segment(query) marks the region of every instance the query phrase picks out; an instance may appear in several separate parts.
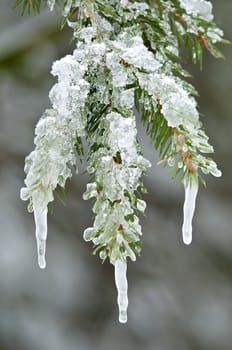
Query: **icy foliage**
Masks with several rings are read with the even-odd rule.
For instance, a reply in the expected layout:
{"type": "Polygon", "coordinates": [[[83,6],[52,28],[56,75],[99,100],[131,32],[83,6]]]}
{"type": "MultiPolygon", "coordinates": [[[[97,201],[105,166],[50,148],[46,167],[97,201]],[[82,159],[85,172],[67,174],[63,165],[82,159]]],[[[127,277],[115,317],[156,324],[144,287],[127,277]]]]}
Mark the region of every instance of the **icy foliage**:
{"type": "Polygon", "coordinates": [[[192,130],[199,126],[199,116],[196,107],[196,102],[194,98],[184,89],[182,81],[173,76],[171,72],[169,74],[155,71],[154,73],[146,74],[138,72],[137,75],[139,82],[140,86],[150,94],[155,100],[159,99],[160,103],[162,106],[162,113],[167,121],[169,126],[173,128],[183,124],[188,130],[192,130]]]}
{"type": "Polygon", "coordinates": [[[67,178],[71,177],[71,166],[76,166],[76,161],[74,149],[78,137],[85,135],[86,117],[84,112],[84,108],[89,91],[89,83],[84,77],[89,65],[98,64],[101,56],[99,55],[104,54],[104,44],[93,43],[88,45],[80,44],[72,55],[68,55],[53,64],[52,70],[52,74],[58,77],[58,83],[54,85],[49,94],[52,105],[52,109],[46,111],[38,123],[35,130],[35,150],[26,158],[25,169],[27,176],[25,180],[26,188],[21,189],[21,198],[25,200],[30,199],[38,207],[42,209],[46,208],[49,202],[53,201],[53,192],[58,185],[64,188],[67,178]]]}
{"type": "Polygon", "coordinates": [[[87,67],[81,64],[70,55],[69,55],[54,63],[52,73],[58,76],[58,83],[51,89],[50,98],[54,109],[47,110],[37,124],[35,132],[36,135],[35,140],[36,149],[26,158],[25,169],[27,176],[25,180],[26,188],[21,189],[21,198],[25,200],[30,198],[33,204],[42,210],[46,208],[49,202],[53,201],[53,192],[58,185],[64,187],[67,178],[71,177],[71,171],[70,166],[74,166],[76,162],[74,152],[74,148],[77,136],[82,136],[84,133],[84,129],[86,121],[83,117],[83,108],[88,94],[89,84],[84,78],[85,71],[87,67]]]}
{"type": "Polygon", "coordinates": [[[151,103],[158,100],[161,106],[161,111],[169,126],[174,130],[179,130],[177,138],[175,132],[172,142],[172,146],[165,156],[165,158],[171,167],[176,163],[169,160],[175,159],[175,149],[185,160],[185,156],[190,152],[192,161],[203,173],[210,173],[217,177],[221,175],[221,173],[217,168],[216,163],[208,157],[202,155],[201,153],[213,153],[213,147],[209,144],[208,139],[205,133],[201,128],[201,123],[199,120],[199,114],[197,110],[197,105],[195,99],[191,96],[181,80],[173,76],[170,71],[169,75],[162,73],[154,73],[146,74],[138,72],[137,74],[140,86],[152,97],[151,103]],[[184,142],[181,146],[180,139],[184,142]]]}
{"type": "MultiPolygon", "coordinates": [[[[127,256],[134,262],[140,251],[141,228],[137,214],[145,212],[146,204],[139,194],[144,190],[141,178],[151,164],[143,156],[137,138],[134,108],[140,113],[148,134],[160,154],[160,162],[173,168],[173,178],[179,176],[185,187],[184,220],[182,229],[184,243],[189,244],[192,239],[192,223],[199,180],[202,174],[210,173],[217,177],[222,175],[216,164],[207,154],[213,152],[213,148],[210,144],[200,122],[194,88],[183,79],[189,74],[180,65],[179,55],[183,46],[190,48],[194,62],[202,62],[202,49],[205,48],[218,58],[221,54],[214,44],[221,41],[223,33],[213,23],[212,6],[211,2],[202,0],[157,1],[151,2],[146,1],[110,0],[95,1],[89,0],[66,0],[63,5],[63,15],[67,23],[72,29],[77,45],[72,55],[68,55],[53,64],[52,74],[59,79],[51,90],[49,96],[53,107],[46,111],[36,126],[35,149],[26,159],[25,171],[27,175],[25,181],[26,186],[21,191],[21,198],[25,200],[30,199],[29,210],[34,211],[38,249],[38,261],[41,268],[45,267],[45,245],[47,233],[47,204],[52,201],[57,186],[64,187],[66,180],[72,176],[71,168],[76,167],[76,155],[83,157],[82,136],[86,139],[88,146],[88,164],[87,169],[91,179],[83,196],[84,199],[95,198],[93,210],[95,216],[93,226],[86,229],[84,233],[84,239],[93,243],[95,250],[103,261],[108,258],[115,268],[115,281],[118,292],[119,321],[123,323],[127,322],[127,308],[128,304],[126,271],[127,256]]],[[[47,4],[52,11],[56,2],[48,0],[47,4]]]]}
{"type": "Polygon", "coordinates": [[[186,10],[187,14],[192,16],[195,17],[201,18],[208,21],[212,21],[213,19],[212,8],[212,4],[210,1],[200,0],[179,0],[182,7],[183,8],[186,10]]]}
{"type": "Polygon", "coordinates": [[[135,208],[143,212],[145,208],[144,202],[140,199],[137,206],[135,192],[139,185],[139,180],[142,174],[151,164],[140,154],[136,138],[137,131],[135,125],[135,120],[133,115],[126,118],[115,112],[110,112],[101,123],[101,129],[104,130],[103,135],[99,137],[99,148],[93,155],[88,169],[91,174],[95,172],[95,182],[87,185],[87,190],[84,195],[84,200],[95,196],[96,200],[93,210],[96,215],[93,228],[87,228],[84,234],[84,239],[88,241],[92,240],[95,245],[99,247],[100,253],[100,257],[104,260],[108,255],[113,265],[118,258],[125,260],[128,255],[134,261],[136,258],[135,254],[139,249],[138,243],[142,234],[138,219],[135,213],[135,208]]]}
{"type": "Polygon", "coordinates": [[[75,159],[73,151],[73,147],[75,142],[74,135],[69,129],[69,124],[64,120],[60,119],[56,110],[47,110],[44,114],[42,119],[37,124],[35,132],[36,134],[35,141],[36,149],[26,158],[25,169],[27,175],[25,182],[26,187],[21,189],[21,197],[24,201],[30,199],[33,205],[28,207],[31,211],[34,205],[43,211],[53,199],[53,192],[57,185],[64,187],[67,178],[71,177],[70,165],[75,165],[75,159]]]}

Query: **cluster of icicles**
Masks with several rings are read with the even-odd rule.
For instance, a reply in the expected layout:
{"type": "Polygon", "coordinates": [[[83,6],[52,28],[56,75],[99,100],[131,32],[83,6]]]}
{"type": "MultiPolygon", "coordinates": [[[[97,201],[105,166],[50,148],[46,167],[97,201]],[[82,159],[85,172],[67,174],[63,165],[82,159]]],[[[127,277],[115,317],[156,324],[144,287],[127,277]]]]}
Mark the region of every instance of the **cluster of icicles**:
{"type": "MultiPolygon", "coordinates": [[[[185,200],[183,210],[183,223],[182,230],[183,240],[185,244],[189,245],[192,240],[192,221],[195,209],[195,205],[198,188],[198,183],[195,182],[185,181],[184,185],[185,191],[185,200]]],[[[115,282],[118,294],[117,302],[119,309],[119,323],[127,323],[127,317],[128,297],[127,292],[128,288],[127,277],[127,266],[126,262],[120,260],[116,260],[114,264],[115,276],[115,282]]],[[[36,229],[35,233],[37,242],[38,264],[41,269],[44,269],[46,266],[45,254],[46,250],[47,226],[47,208],[42,211],[35,207],[34,208],[34,214],[36,229]]]]}

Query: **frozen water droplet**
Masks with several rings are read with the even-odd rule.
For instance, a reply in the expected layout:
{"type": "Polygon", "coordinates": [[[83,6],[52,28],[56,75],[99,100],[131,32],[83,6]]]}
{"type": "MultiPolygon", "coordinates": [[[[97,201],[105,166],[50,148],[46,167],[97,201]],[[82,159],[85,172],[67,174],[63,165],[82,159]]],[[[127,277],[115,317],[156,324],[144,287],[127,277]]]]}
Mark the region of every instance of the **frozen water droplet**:
{"type": "Polygon", "coordinates": [[[184,243],[188,245],[191,243],[192,239],[192,221],[195,209],[196,195],[197,197],[198,187],[198,183],[187,181],[189,182],[186,181],[184,185],[185,189],[185,200],[183,210],[184,216],[182,230],[183,239],[184,243]]]}
{"type": "Polygon", "coordinates": [[[46,266],[45,254],[46,250],[47,227],[47,207],[43,210],[34,206],[34,215],[36,228],[36,232],[35,232],[37,243],[38,261],[39,267],[43,270],[46,266]]]}
{"type": "Polygon", "coordinates": [[[219,177],[223,176],[222,175],[222,172],[221,171],[217,169],[217,172],[214,173],[214,176],[219,177]]]}
{"type": "Polygon", "coordinates": [[[126,273],[127,269],[127,263],[120,260],[116,260],[116,261],[114,265],[115,269],[115,283],[117,288],[118,294],[117,303],[118,301],[119,313],[119,322],[122,323],[126,323],[127,321],[127,316],[128,298],[127,294],[128,286],[126,273]]]}
{"type": "Polygon", "coordinates": [[[142,212],[144,212],[146,208],[146,202],[142,200],[138,199],[137,200],[137,209],[142,212]]]}
{"type": "Polygon", "coordinates": [[[101,251],[99,254],[100,258],[103,260],[105,260],[107,258],[107,254],[106,251],[101,251]]]}
{"type": "Polygon", "coordinates": [[[168,160],[168,164],[171,168],[172,167],[175,165],[175,158],[169,158],[168,160]]]}
{"type": "Polygon", "coordinates": [[[83,237],[85,241],[91,241],[93,239],[95,231],[94,228],[90,227],[91,228],[87,228],[84,232],[83,237]]]}

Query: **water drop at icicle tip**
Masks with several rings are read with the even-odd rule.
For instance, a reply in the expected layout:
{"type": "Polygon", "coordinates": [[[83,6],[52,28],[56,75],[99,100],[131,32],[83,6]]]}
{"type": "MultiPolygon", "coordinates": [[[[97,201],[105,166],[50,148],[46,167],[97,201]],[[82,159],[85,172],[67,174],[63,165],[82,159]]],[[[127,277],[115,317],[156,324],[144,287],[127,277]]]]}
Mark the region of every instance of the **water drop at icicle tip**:
{"type": "Polygon", "coordinates": [[[185,200],[183,210],[184,217],[183,222],[182,230],[183,242],[187,245],[189,245],[192,241],[192,221],[195,209],[196,198],[198,190],[198,183],[192,182],[193,183],[187,182],[186,181],[184,185],[185,189],[185,200]]]}
{"type": "Polygon", "coordinates": [[[183,241],[186,245],[190,245],[192,241],[192,230],[187,231],[186,229],[185,232],[183,228],[183,241]]]}
{"type": "Polygon", "coordinates": [[[127,263],[123,261],[117,259],[114,265],[115,269],[115,282],[117,289],[118,293],[117,304],[118,302],[119,312],[119,322],[122,323],[126,323],[127,321],[127,316],[128,298],[127,294],[128,286],[126,273],[127,269],[127,263]]]}
{"type": "Polygon", "coordinates": [[[38,260],[38,264],[41,269],[45,269],[46,267],[46,261],[44,257],[40,257],[38,260]]]}

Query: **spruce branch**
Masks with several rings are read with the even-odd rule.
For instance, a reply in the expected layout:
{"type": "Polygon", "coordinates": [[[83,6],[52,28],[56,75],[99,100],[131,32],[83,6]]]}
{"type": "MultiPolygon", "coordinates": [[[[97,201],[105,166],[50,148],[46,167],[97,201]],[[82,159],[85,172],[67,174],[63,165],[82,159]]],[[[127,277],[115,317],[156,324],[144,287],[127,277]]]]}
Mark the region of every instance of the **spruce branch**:
{"type": "MultiPolygon", "coordinates": [[[[59,2],[63,17],[63,22],[72,28],[76,47],[73,54],[68,55],[53,64],[52,74],[58,77],[58,82],[50,91],[51,108],[46,111],[36,126],[35,149],[26,159],[25,169],[26,175],[25,186],[21,191],[21,198],[30,201],[28,211],[34,211],[38,252],[38,261],[41,268],[46,266],[45,255],[47,231],[47,205],[54,200],[54,194],[60,195],[59,189],[64,189],[66,180],[72,176],[72,169],[77,168],[76,157],[83,158],[83,137],[88,143],[87,170],[90,176],[83,199],[95,198],[93,212],[95,216],[93,226],[86,229],[84,233],[84,240],[93,242],[93,250],[104,261],[108,258],[115,268],[115,280],[118,291],[119,321],[126,322],[128,301],[127,294],[126,265],[128,256],[133,262],[141,249],[141,227],[139,223],[139,214],[144,212],[146,205],[140,194],[145,191],[141,178],[151,164],[144,158],[138,141],[134,106],[139,113],[154,147],[159,151],[160,163],[169,166],[172,170],[172,179],[178,178],[185,188],[184,216],[182,230],[184,244],[190,244],[192,240],[192,222],[199,183],[199,179],[204,183],[203,174],[211,174],[217,177],[222,175],[216,164],[208,155],[214,152],[200,121],[196,98],[197,93],[192,85],[184,80],[190,75],[182,66],[182,48],[186,49],[190,52],[193,62],[203,64],[203,54],[204,48],[217,58],[223,57],[215,44],[225,42],[222,31],[213,23],[212,6],[210,1],[170,0],[149,0],[145,1],[127,0],[68,0],[59,2]]],[[[17,0],[15,5],[21,5],[24,13],[26,9],[38,12],[43,2],[52,10],[59,1],[17,0]]]]}

